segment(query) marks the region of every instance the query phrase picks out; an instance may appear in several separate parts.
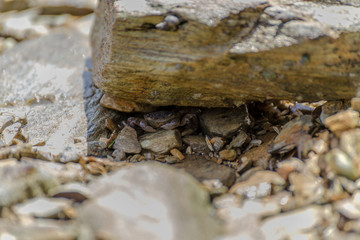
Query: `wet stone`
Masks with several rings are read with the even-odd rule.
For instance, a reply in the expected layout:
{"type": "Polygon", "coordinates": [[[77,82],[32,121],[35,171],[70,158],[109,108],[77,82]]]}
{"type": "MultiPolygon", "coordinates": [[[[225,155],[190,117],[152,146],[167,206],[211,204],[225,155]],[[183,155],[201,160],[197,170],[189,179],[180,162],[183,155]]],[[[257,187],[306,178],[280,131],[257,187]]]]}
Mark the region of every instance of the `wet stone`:
{"type": "Polygon", "coordinates": [[[200,123],[201,127],[205,134],[209,135],[211,137],[219,136],[222,137],[229,138],[233,136],[240,130],[245,130],[249,126],[251,122],[247,108],[245,105],[240,106],[242,107],[231,109],[217,108],[204,110],[200,116],[200,123]]]}
{"type": "Polygon", "coordinates": [[[142,149],[149,150],[155,153],[162,154],[168,153],[171,149],[176,148],[181,148],[182,146],[181,133],[177,130],[163,130],[153,133],[148,133],[143,135],[139,138],[142,149]]]}
{"type": "Polygon", "coordinates": [[[113,148],[116,150],[122,151],[126,153],[140,153],[141,151],[141,146],[138,140],[136,130],[132,128],[129,126],[125,126],[121,131],[115,141],[113,148]]]}
{"type": "Polygon", "coordinates": [[[294,119],[285,124],[279,135],[275,138],[273,142],[269,147],[269,153],[286,153],[292,150],[300,143],[305,140],[310,138],[309,132],[313,125],[312,121],[312,117],[309,115],[304,115],[297,119],[294,119]]]}
{"type": "Polygon", "coordinates": [[[192,175],[196,178],[201,182],[205,180],[218,179],[226,186],[229,187],[235,182],[236,175],[234,170],[230,168],[205,159],[204,157],[200,156],[190,155],[186,155],[184,160],[182,162],[171,165],[175,167],[183,169],[192,175]]]}

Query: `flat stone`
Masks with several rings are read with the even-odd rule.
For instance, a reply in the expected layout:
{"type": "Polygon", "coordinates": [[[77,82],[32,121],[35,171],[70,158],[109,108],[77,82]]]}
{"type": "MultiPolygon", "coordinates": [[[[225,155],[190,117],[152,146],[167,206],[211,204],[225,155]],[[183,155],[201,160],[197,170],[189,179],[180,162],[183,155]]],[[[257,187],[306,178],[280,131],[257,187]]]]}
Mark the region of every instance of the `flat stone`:
{"type": "Polygon", "coordinates": [[[246,106],[242,105],[241,107],[232,109],[222,108],[208,109],[203,111],[199,118],[200,118],[200,124],[202,129],[205,133],[211,137],[219,136],[222,137],[229,138],[236,134],[240,130],[244,130],[250,125],[251,121],[246,106]]]}
{"type": "Polygon", "coordinates": [[[160,130],[160,131],[153,133],[148,133],[141,136],[140,136],[139,140],[142,148],[146,150],[149,150],[155,153],[162,154],[168,153],[171,149],[176,148],[181,148],[182,146],[181,133],[177,130],[160,130]]]}
{"type": "Polygon", "coordinates": [[[184,143],[191,147],[192,151],[199,153],[201,153],[208,152],[209,150],[205,141],[205,139],[203,136],[197,135],[188,135],[184,137],[182,139],[184,143]]]}
{"type": "Polygon", "coordinates": [[[223,165],[220,165],[214,162],[208,160],[201,156],[190,155],[186,155],[184,160],[180,163],[176,163],[171,166],[183,169],[192,175],[196,178],[201,182],[205,180],[218,179],[226,186],[229,187],[234,183],[236,178],[235,171],[232,169],[223,165]]]}
{"type": "Polygon", "coordinates": [[[110,239],[117,239],[130,240],[137,239],[160,240],[195,239],[203,240],[214,239],[216,235],[220,233],[219,223],[211,215],[211,208],[208,194],[194,178],[184,172],[163,164],[152,162],[147,162],[134,165],[130,167],[121,169],[106,176],[101,177],[91,183],[89,187],[93,192],[94,198],[85,202],[79,210],[79,220],[83,227],[87,227],[94,236],[106,236],[110,239]]]}
{"type": "Polygon", "coordinates": [[[126,153],[140,153],[141,151],[141,146],[138,140],[136,130],[132,128],[129,126],[125,126],[121,131],[115,141],[113,148],[117,150],[122,151],[126,153]]]}

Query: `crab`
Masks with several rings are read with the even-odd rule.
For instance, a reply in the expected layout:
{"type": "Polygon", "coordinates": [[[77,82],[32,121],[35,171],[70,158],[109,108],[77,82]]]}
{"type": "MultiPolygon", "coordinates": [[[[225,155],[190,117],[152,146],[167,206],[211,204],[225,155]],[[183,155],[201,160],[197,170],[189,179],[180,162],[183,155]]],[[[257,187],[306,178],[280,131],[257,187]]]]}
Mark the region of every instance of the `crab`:
{"type": "Polygon", "coordinates": [[[155,132],[159,129],[163,129],[168,130],[174,129],[178,127],[184,127],[187,129],[191,129],[194,133],[198,128],[198,122],[197,113],[199,113],[199,109],[184,109],[177,111],[158,111],[145,114],[143,118],[131,117],[127,119],[127,124],[132,127],[138,126],[146,132],[155,132]]]}

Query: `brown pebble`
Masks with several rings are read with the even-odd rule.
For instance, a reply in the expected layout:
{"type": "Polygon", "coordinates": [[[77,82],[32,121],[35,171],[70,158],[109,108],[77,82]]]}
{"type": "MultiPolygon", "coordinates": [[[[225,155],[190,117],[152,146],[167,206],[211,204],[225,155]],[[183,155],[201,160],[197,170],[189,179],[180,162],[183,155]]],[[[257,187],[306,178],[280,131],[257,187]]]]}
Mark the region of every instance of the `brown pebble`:
{"type": "Polygon", "coordinates": [[[175,149],[170,150],[170,152],[173,156],[178,158],[179,160],[183,160],[185,157],[184,156],[178,149],[174,148],[175,149]]]}
{"type": "Polygon", "coordinates": [[[224,149],[226,150],[223,150],[219,152],[219,156],[222,160],[226,160],[231,161],[235,160],[237,155],[235,150],[233,149],[229,149],[231,150],[224,149]]]}

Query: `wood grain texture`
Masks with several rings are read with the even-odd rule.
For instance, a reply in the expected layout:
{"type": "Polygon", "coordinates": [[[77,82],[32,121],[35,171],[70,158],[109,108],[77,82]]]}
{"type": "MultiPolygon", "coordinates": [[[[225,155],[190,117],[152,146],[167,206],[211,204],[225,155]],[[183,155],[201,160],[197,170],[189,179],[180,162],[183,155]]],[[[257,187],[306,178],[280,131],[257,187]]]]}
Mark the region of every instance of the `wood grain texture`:
{"type": "Polygon", "coordinates": [[[346,99],[357,95],[360,78],[360,7],[353,5],[326,4],[317,2],[285,0],[198,0],[178,0],[174,1],[160,0],[103,0],[98,6],[92,37],[94,72],[94,81],[99,88],[107,94],[124,100],[161,106],[168,105],[218,107],[237,106],[248,100],[287,99],[306,101],[346,99]],[[173,17],[178,20],[174,25],[173,17]]]}

